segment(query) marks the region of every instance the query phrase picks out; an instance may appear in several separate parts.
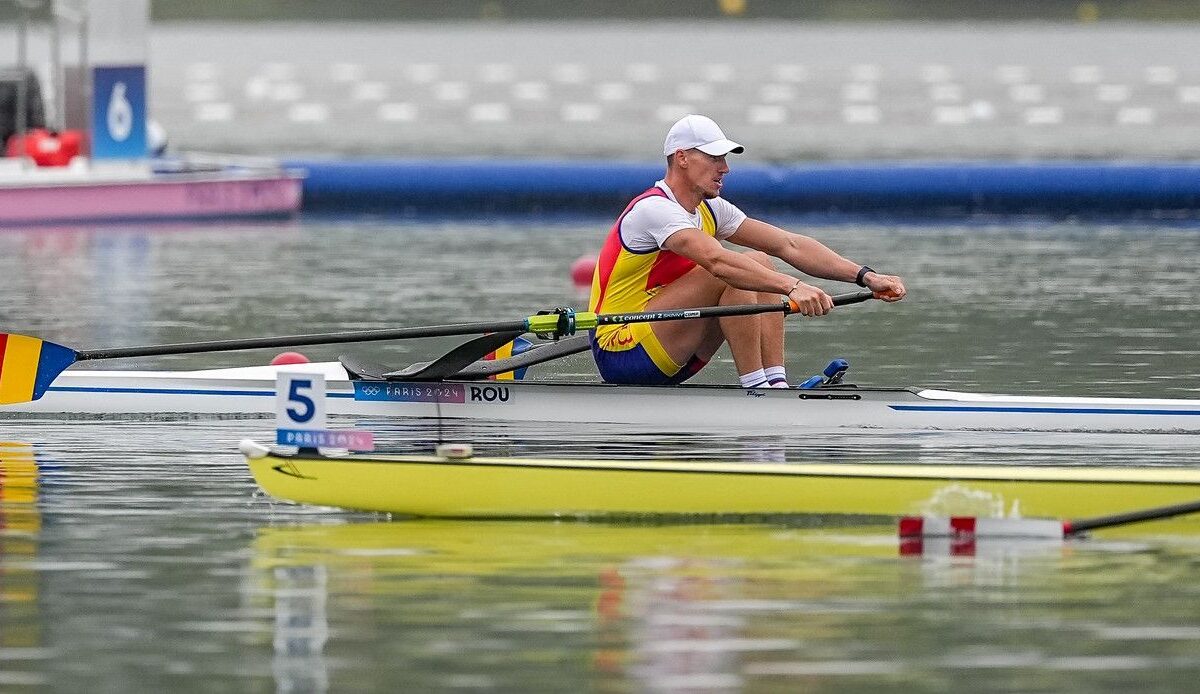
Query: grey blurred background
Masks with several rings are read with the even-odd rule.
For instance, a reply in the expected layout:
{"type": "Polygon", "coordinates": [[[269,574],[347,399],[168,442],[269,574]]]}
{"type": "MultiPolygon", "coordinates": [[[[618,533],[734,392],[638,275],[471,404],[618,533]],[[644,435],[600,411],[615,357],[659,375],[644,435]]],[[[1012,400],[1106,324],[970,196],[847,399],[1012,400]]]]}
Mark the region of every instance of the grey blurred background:
{"type": "Polygon", "coordinates": [[[983,0],[605,0],[590,3],[558,0],[350,0],[336,4],[321,0],[209,0],[200,4],[190,0],[151,0],[152,17],[157,20],[227,19],[280,20],[303,20],[348,19],[367,20],[520,19],[613,19],[634,21],[653,17],[670,19],[699,18],[833,20],[962,20],[981,19],[1026,20],[1030,19],[1094,21],[1108,19],[1163,20],[1200,19],[1200,5],[1190,0],[1006,0],[1000,3],[983,0]]]}
{"type": "Polygon", "coordinates": [[[1200,158],[1200,3],[1165,0],[1094,2],[1012,0],[1001,3],[954,0],[693,0],[581,3],[546,0],[446,0],[439,2],[272,0],[209,2],[154,0],[149,48],[150,110],[176,149],[283,155],[657,159],[666,127],[683,113],[702,112],[717,118],[729,136],[747,145],[749,159],[778,162],[889,159],[1097,159],[1180,160],[1200,158]]]}

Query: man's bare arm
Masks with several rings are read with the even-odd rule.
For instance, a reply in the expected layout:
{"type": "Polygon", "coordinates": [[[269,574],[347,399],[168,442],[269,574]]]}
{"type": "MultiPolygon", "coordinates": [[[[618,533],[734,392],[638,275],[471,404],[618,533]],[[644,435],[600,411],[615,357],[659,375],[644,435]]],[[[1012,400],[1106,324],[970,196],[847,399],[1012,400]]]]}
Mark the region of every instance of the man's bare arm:
{"type": "Polygon", "coordinates": [[[821,289],[805,283],[792,276],[770,269],[740,253],[724,247],[719,241],[695,228],[676,231],[664,243],[666,249],[692,260],[715,277],[736,288],[752,291],[770,292],[786,296],[797,304],[800,313],[807,315],[823,315],[833,308],[831,297],[821,289]]]}
{"type": "MultiPolygon", "coordinates": [[[[782,260],[797,269],[811,276],[848,282],[855,282],[862,265],[847,259],[813,238],[790,232],[760,220],[747,218],[729,239],[733,243],[759,250],[782,260]]],[[[863,283],[882,299],[890,301],[900,300],[907,294],[901,279],[896,276],[879,273],[872,270],[864,274],[863,283]]]]}

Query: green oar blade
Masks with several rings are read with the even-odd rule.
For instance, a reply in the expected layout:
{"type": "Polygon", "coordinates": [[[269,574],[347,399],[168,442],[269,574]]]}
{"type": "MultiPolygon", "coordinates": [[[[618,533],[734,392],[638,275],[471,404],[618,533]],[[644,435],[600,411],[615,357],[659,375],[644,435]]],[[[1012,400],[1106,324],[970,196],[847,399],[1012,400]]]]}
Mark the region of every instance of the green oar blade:
{"type": "Polygon", "coordinates": [[[39,399],[58,375],[76,361],[77,355],[75,351],[61,345],[24,335],[0,333],[0,404],[15,404],[39,399]]]}

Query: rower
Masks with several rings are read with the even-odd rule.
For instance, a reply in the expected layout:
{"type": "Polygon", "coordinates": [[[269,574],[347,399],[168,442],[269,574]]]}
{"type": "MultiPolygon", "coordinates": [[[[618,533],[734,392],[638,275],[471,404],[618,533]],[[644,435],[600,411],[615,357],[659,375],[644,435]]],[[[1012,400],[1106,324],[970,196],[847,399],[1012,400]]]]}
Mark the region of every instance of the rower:
{"type": "MultiPolygon", "coordinates": [[[[901,279],[848,259],[816,240],[750,217],[720,194],[730,169],[727,156],[743,153],[743,146],[726,138],[717,124],[705,116],[689,113],[671,127],[664,142],[665,176],[631,201],[615,221],[599,253],[593,278],[589,310],[596,313],[632,313],[676,310],[709,305],[772,304],[783,294],[795,313],[814,317],[828,314],[835,302],[824,290],[775,268],[775,257],[806,276],[854,283],[871,291],[875,298],[891,302],[903,300],[906,290],[901,279]],[[722,245],[723,240],[746,249],[740,252],[722,245]]],[[[728,343],[740,385],[746,389],[789,387],[784,364],[784,325],[781,313],[655,323],[628,323],[597,326],[590,334],[593,356],[600,375],[608,383],[647,385],[676,385],[688,380],[708,364],[721,346],[728,343]]]]}

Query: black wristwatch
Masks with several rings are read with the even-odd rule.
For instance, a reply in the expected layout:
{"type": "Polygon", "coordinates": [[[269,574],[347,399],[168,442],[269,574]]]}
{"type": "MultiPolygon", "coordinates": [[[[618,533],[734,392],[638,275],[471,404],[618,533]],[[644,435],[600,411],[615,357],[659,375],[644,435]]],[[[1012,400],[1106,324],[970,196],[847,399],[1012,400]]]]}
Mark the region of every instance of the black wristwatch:
{"type": "Polygon", "coordinates": [[[864,280],[865,275],[869,272],[875,272],[872,268],[864,265],[859,269],[855,279],[855,282],[858,286],[865,287],[867,286],[864,280]]]}

